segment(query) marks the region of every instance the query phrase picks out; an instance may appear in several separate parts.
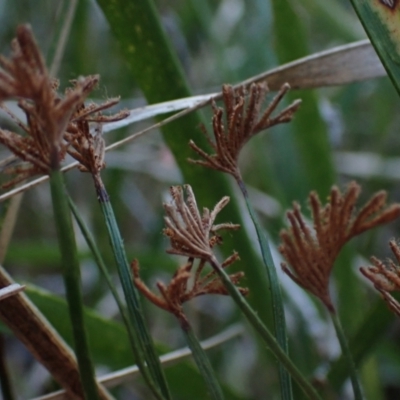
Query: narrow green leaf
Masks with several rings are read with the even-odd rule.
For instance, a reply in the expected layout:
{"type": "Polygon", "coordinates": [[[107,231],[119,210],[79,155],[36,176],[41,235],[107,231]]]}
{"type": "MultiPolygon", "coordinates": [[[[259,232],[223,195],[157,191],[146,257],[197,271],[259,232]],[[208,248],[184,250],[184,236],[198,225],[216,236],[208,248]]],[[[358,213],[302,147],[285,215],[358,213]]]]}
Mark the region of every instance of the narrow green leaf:
{"type": "Polygon", "coordinates": [[[399,18],[399,9],[400,5],[397,0],[350,0],[363,26],[395,87],[400,95],[400,41],[399,18]]]}
{"type": "Polygon", "coordinates": [[[304,377],[292,361],[284,351],[269,330],[250,306],[246,300],[236,287],[231,281],[230,278],[215,258],[208,260],[220,278],[228,292],[232,298],[248,320],[252,326],[259,334],[262,339],[267,345],[272,353],[276,358],[286,369],[297,383],[303,392],[311,399],[320,399],[320,397],[308,380],[304,377]]]}
{"type": "Polygon", "coordinates": [[[111,277],[108,272],[107,268],[97,247],[93,237],[81,217],[78,210],[70,197],[68,197],[70,207],[85,239],[101,272],[106,280],[109,288],[118,306],[122,318],[128,333],[129,338],[133,352],[134,352],[135,358],[140,370],[144,375],[145,380],[155,393],[157,393],[157,389],[154,382],[149,374],[144,362],[143,354],[138,345],[139,338],[137,336],[136,332],[133,328],[127,315],[126,310],[118,294],[111,277]]]}
{"type": "Polygon", "coordinates": [[[347,365],[347,369],[349,373],[352,384],[354,395],[355,400],[362,400],[363,398],[358,376],[356,371],[356,367],[351,353],[348,344],[347,339],[345,335],[339,319],[337,313],[330,312],[330,315],[333,322],[340,345],[342,350],[343,356],[346,361],[347,365]]]}
{"type": "Polygon", "coordinates": [[[205,352],[201,346],[189,323],[186,321],[180,321],[181,328],[185,335],[188,344],[192,352],[194,359],[199,370],[205,382],[208,389],[209,394],[212,399],[219,400],[223,400],[224,396],[221,389],[210,362],[205,352]]]}
{"type": "MultiPolygon", "coordinates": [[[[289,355],[287,331],[286,330],[286,323],[283,302],[280,285],[271,252],[270,247],[264,232],[262,229],[255,212],[250,201],[246,187],[242,181],[237,181],[242,191],[246,204],[248,210],[256,230],[257,235],[261,250],[263,260],[270,282],[269,288],[271,295],[274,323],[275,333],[277,341],[285,353],[289,355]]],[[[290,376],[284,367],[280,363],[279,368],[281,395],[283,399],[291,399],[293,398],[291,381],[290,376]]]]}
{"type": "MultiPolygon", "coordinates": [[[[372,353],[372,352],[387,330],[394,317],[384,302],[380,298],[373,305],[354,335],[350,339],[349,346],[356,366],[359,366],[368,355],[372,353]]],[[[342,355],[339,359],[332,363],[331,368],[328,374],[328,380],[333,387],[340,388],[347,377],[346,365],[346,361],[342,355]]]]}
{"type": "Polygon", "coordinates": [[[80,269],[77,251],[71,217],[64,186],[62,173],[58,170],[53,170],[50,175],[50,183],[54,214],[61,255],[61,263],[63,267],[63,275],[71,322],[73,329],[74,343],[75,353],[77,358],[82,384],[86,399],[98,399],[98,394],[94,376],[94,369],[91,360],[83,317],[83,301],[80,277],[80,269]]]}
{"type": "MultiPolygon", "coordinates": [[[[111,245],[118,269],[119,275],[127,304],[130,320],[137,335],[141,349],[149,371],[154,381],[158,386],[161,392],[165,398],[169,399],[171,398],[166,380],[156,351],[145,321],[138,293],[136,288],[133,284],[133,279],[132,274],[125,252],[122,239],[109,198],[104,187],[97,187],[98,198],[105,221],[111,245]]],[[[146,372],[143,367],[144,376],[146,377],[146,372]]],[[[158,393],[152,392],[156,395],[158,393]]]]}

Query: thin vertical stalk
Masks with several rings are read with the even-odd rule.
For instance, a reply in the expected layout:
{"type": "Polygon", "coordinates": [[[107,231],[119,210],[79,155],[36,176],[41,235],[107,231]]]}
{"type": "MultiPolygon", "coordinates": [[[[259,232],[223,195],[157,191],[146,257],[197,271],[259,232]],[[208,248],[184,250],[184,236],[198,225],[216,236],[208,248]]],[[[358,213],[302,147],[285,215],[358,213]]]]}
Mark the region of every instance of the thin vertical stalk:
{"type": "Polygon", "coordinates": [[[132,273],[127,259],[122,239],[109,198],[101,178],[97,175],[94,179],[99,202],[104,216],[109,237],[118,269],[119,275],[127,304],[128,310],[132,325],[137,334],[149,371],[154,381],[158,386],[163,396],[167,399],[171,398],[165,376],[152,340],[146,324],[144,318],[138,293],[133,283],[132,273]]]}
{"type": "Polygon", "coordinates": [[[267,345],[272,353],[276,358],[286,369],[297,383],[303,392],[312,400],[321,400],[321,398],[313,387],[301,373],[285,352],[272,334],[266,327],[253,309],[249,305],[237,288],[232,283],[228,275],[221,266],[214,256],[209,262],[220,278],[228,292],[246,317],[255,330],[259,333],[261,337],[267,345]]]}
{"type": "Polygon", "coordinates": [[[75,204],[69,195],[68,197],[69,206],[79,227],[84,238],[91,252],[96,263],[104,277],[111,292],[116,302],[120,312],[123,320],[128,329],[129,326],[124,306],[110,275],[102,257],[100,253],[93,237],[91,233],[82,218],[75,204]]]}
{"type": "Polygon", "coordinates": [[[363,397],[355,365],[353,358],[350,352],[348,343],[341,324],[338,315],[334,312],[329,312],[334,325],[336,332],[342,351],[344,358],[347,363],[349,372],[354,394],[355,400],[362,400],[363,397]]]}
{"type": "Polygon", "coordinates": [[[188,345],[191,350],[193,356],[197,366],[206,384],[211,398],[215,400],[223,400],[224,396],[221,389],[210,362],[205,352],[187,320],[185,319],[180,319],[180,324],[183,332],[184,332],[188,345]]]}
{"type": "MultiPolygon", "coordinates": [[[[257,235],[260,246],[262,257],[267,273],[269,282],[268,286],[271,296],[275,333],[277,341],[285,353],[289,355],[288,340],[283,302],[280,285],[268,241],[264,232],[262,229],[256,214],[249,199],[248,193],[245,185],[241,178],[237,178],[236,180],[241,190],[245,200],[247,208],[253,222],[257,235]]],[[[288,400],[293,398],[292,387],[290,376],[287,370],[280,364],[279,366],[280,386],[282,398],[288,400]]]]}
{"type": "Polygon", "coordinates": [[[163,396],[159,392],[143,361],[144,358],[143,353],[138,345],[138,338],[127,315],[126,309],[117,291],[110,275],[92,235],[81,217],[77,208],[70,196],[68,196],[69,206],[84,237],[101,272],[102,273],[115,300],[119,309],[122,318],[127,330],[131,346],[134,354],[135,360],[146,382],[158,399],[163,399],[163,396]]]}
{"type": "Polygon", "coordinates": [[[83,312],[83,303],[80,279],[80,272],[78,256],[70,212],[68,205],[62,174],[58,169],[53,169],[50,174],[50,183],[54,215],[61,255],[61,262],[63,269],[63,274],[70,317],[74,342],[75,352],[77,359],[84,393],[87,400],[95,400],[99,398],[94,375],[94,370],[89,351],[87,336],[84,325],[83,312]]]}

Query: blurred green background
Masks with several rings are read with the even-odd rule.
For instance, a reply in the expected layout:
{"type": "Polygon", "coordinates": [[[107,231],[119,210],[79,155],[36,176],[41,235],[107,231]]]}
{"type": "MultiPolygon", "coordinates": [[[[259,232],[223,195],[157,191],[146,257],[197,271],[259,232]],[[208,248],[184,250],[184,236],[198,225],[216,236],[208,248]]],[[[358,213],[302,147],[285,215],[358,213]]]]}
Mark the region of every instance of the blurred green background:
{"type": "MultiPolygon", "coordinates": [[[[350,180],[356,179],[363,186],[362,201],[381,188],[387,190],[391,201],[399,199],[400,142],[398,131],[400,120],[398,96],[388,79],[382,78],[361,83],[290,93],[291,98],[303,98],[303,104],[294,122],[261,134],[248,144],[241,157],[244,179],[249,185],[252,199],[274,243],[278,244],[278,235],[285,223],[284,212],[295,199],[305,207],[309,190],[317,190],[324,200],[334,182],[342,187],[350,180]]],[[[348,1],[288,0],[186,0],[160,1],[155,5],[170,42],[179,59],[193,94],[216,92],[223,83],[236,83],[283,63],[342,44],[365,38],[363,30],[348,1]]],[[[153,286],[158,279],[168,281],[177,264],[176,259],[164,253],[167,244],[162,235],[163,221],[162,204],[168,197],[168,186],[182,182],[182,174],[160,132],[152,132],[128,145],[106,155],[107,168],[103,175],[117,215],[130,259],[139,258],[144,281],[153,286]]],[[[121,95],[121,108],[134,108],[147,103],[97,2],[78,1],[58,76],[63,89],[76,76],[98,73],[101,77],[96,100],[121,95]]],[[[30,282],[62,297],[63,291],[48,185],[44,184],[25,194],[14,234],[4,263],[5,267],[16,280],[30,282]]],[[[338,356],[339,347],[326,316],[316,303],[282,275],[282,283],[286,291],[287,318],[292,357],[306,375],[321,379],[329,370],[329,362],[338,356]]],[[[338,263],[332,288],[346,331],[352,337],[378,298],[357,272],[357,267],[368,264],[370,254],[383,258],[389,255],[387,240],[399,236],[400,226],[398,222],[363,235],[346,248],[338,263]]],[[[274,363],[262,356],[251,331],[247,330],[243,336],[209,352],[229,399],[276,399],[277,378],[274,363]]],[[[60,30],[70,3],[66,1],[44,1],[1,0],[0,5],[0,53],[8,55],[17,24],[30,23],[46,58],[52,60],[60,30]]],[[[390,322],[378,325],[378,333],[362,353],[365,362],[360,370],[367,399],[392,399],[399,395],[400,352],[398,347],[399,325],[393,317],[390,322]]],[[[10,335],[6,334],[7,360],[20,398],[31,398],[55,387],[45,372],[10,335]]],[[[229,324],[241,320],[230,299],[209,297],[187,304],[187,312],[200,337],[204,338],[216,333],[229,324]]],[[[90,177],[73,170],[66,175],[71,194],[94,233],[107,262],[113,262],[90,177]]],[[[111,330],[108,335],[101,335],[93,351],[99,373],[130,365],[132,361],[121,326],[99,321],[89,328],[95,338],[103,323],[111,330]]],[[[86,304],[106,319],[118,320],[117,309],[91,258],[83,239],[77,234],[82,260],[82,274],[86,304]]],[[[174,399],[205,399],[204,388],[193,366],[187,363],[167,369],[174,399]]],[[[184,340],[173,318],[146,303],[150,324],[155,337],[167,350],[183,346],[184,340]]],[[[32,297],[57,328],[68,338],[65,305],[46,295],[32,292],[32,297]]],[[[146,391],[138,380],[116,389],[117,398],[146,399],[146,391]]],[[[106,135],[109,144],[149,125],[147,121],[106,135]]],[[[195,182],[187,182],[211,194],[216,190],[212,179],[196,182],[196,167],[192,167],[195,182]]],[[[350,399],[346,385],[342,392],[337,388],[331,398],[350,399]]],[[[187,132],[187,140],[199,136],[198,125],[187,132]]],[[[202,110],[204,122],[210,117],[210,110],[202,110]]],[[[212,200],[199,206],[213,207],[212,200]]],[[[2,203],[2,215],[7,209],[7,203],[2,203]]]]}

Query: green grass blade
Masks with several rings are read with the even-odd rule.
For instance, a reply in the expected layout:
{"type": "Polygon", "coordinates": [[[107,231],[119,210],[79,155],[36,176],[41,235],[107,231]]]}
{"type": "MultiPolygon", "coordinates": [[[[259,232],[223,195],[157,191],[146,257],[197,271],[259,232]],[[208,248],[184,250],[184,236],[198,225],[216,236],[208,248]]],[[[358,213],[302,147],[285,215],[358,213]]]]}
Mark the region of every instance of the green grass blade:
{"type": "MultiPolygon", "coordinates": [[[[349,345],[356,366],[360,366],[363,360],[372,352],[387,330],[390,324],[393,320],[394,316],[383,301],[379,298],[371,308],[369,312],[365,317],[364,321],[360,324],[355,334],[350,338],[349,345]]],[[[331,368],[328,374],[328,380],[333,387],[338,388],[343,384],[347,377],[346,365],[346,361],[342,355],[339,359],[332,363],[331,368]]]]}
{"type": "Polygon", "coordinates": [[[200,372],[207,386],[210,397],[215,400],[223,400],[224,396],[221,389],[210,362],[205,352],[201,346],[189,323],[186,321],[180,321],[181,328],[185,335],[188,345],[192,352],[193,357],[200,372]]]}
{"type": "MultiPolygon", "coordinates": [[[[82,218],[76,206],[70,197],[68,195],[69,206],[86,241],[92,253],[94,259],[106,281],[109,288],[118,306],[122,319],[127,330],[130,342],[135,358],[135,360],[144,376],[144,378],[153,391],[153,392],[157,393],[157,389],[146,367],[143,363],[143,356],[141,350],[138,346],[138,338],[130,322],[123,303],[119,296],[111,277],[95,242],[93,237],[82,218]]],[[[162,398],[161,394],[159,397],[162,398]]]]}
{"type": "MultiPolygon", "coordinates": [[[[242,191],[246,204],[248,210],[256,230],[257,235],[261,250],[262,257],[270,282],[269,288],[271,295],[275,332],[277,341],[285,353],[289,355],[288,342],[288,338],[286,328],[286,323],[283,302],[280,285],[271,252],[269,244],[250,201],[246,187],[242,181],[237,181],[242,191]]],[[[285,368],[280,363],[279,368],[281,395],[283,399],[293,399],[291,380],[289,375],[285,368]]]]}
{"type": "Polygon", "coordinates": [[[99,202],[102,210],[114,255],[117,265],[119,275],[123,289],[132,325],[136,332],[150,373],[154,381],[158,386],[161,392],[166,399],[171,398],[166,380],[155,348],[146,324],[140,302],[138,293],[133,283],[132,273],[128,262],[117,222],[108,196],[104,187],[97,189],[99,202]]]}
{"type": "Polygon", "coordinates": [[[400,4],[396,1],[391,1],[357,0],[350,0],[363,26],[384,66],[398,93],[400,94],[400,41],[399,20],[399,8],[400,4]]]}
{"type": "Polygon", "coordinates": [[[126,315],[123,303],[118,293],[110,275],[93,237],[91,233],[83,220],[80,215],[79,211],[70,196],[68,198],[69,206],[71,210],[85,240],[92,254],[95,261],[104,277],[111,292],[116,302],[122,317],[127,328],[130,326],[127,322],[126,315]]]}
{"type": "Polygon", "coordinates": [[[357,377],[356,367],[349,348],[348,343],[339,319],[337,314],[331,312],[330,315],[334,325],[336,332],[342,351],[344,359],[346,360],[347,366],[352,384],[354,395],[355,400],[362,400],[363,398],[358,376],[357,377]]]}
{"type": "Polygon", "coordinates": [[[320,397],[308,380],[304,377],[278,343],[272,334],[259,318],[257,314],[250,306],[246,300],[236,287],[231,281],[229,276],[219,264],[216,259],[211,259],[210,263],[220,278],[228,292],[254,329],[258,332],[263,341],[266,343],[270,350],[276,358],[286,369],[297,383],[303,392],[307,395],[309,399],[320,399],[320,397]]]}
{"type": "Polygon", "coordinates": [[[64,186],[62,173],[58,170],[53,170],[50,175],[50,183],[54,214],[55,222],[57,230],[61,255],[61,262],[63,269],[63,274],[71,322],[73,330],[75,353],[77,358],[81,380],[86,399],[98,399],[98,394],[94,376],[94,370],[89,351],[87,337],[84,325],[83,314],[83,303],[80,278],[80,269],[71,217],[64,186]]]}
{"type": "MultiPolygon", "coordinates": [[[[149,103],[154,103],[191,96],[184,75],[173,50],[161,26],[160,21],[152,1],[139,0],[118,0],[111,2],[107,0],[97,0],[105,15],[113,32],[118,40],[123,54],[132,72],[149,103]]],[[[171,150],[183,175],[185,182],[190,182],[195,191],[198,201],[205,205],[217,203],[222,197],[228,195],[231,199],[230,203],[225,209],[231,220],[243,226],[241,215],[231,187],[225,176],[219,173],[187,164],[187,159],[194,156],[188,145],[189,139],[194,139],[199,146],[207,148],[208,144],[203,135],[199,131],[198,126],[202,122],[198,114],[190,114],[162,128],[164,139],[171,150]]],[[[248,268],[246,272],[247,283],[250,290],[249,300],[264,322],[272,327],[272,315],[269,307],[265,305],[270,303],[267,291],[268,280],[265,272],[255,268],[248,268]]],[[[259,262],[259,258],[252,249],[252,244],[243,228],[238,234],[224,239],[225,247],[229,255],[232,248],[236,249],[244,263],[249,266],[255,265],[259,262]]]]}

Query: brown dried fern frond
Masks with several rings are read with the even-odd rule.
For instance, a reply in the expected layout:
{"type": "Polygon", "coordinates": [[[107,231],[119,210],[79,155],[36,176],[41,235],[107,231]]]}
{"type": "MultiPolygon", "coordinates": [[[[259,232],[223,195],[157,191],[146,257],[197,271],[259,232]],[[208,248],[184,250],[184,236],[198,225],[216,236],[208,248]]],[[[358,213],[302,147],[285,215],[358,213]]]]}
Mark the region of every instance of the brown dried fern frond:
{"type": "MultiPolygon", "coordinates": [[[[196,269],[194,266],[194,258],[189,258],[187,263],[177,269],[173,277],[167,286],[161,282],[156,283],[161,295],[154,294],[139,277],[139,263],[135,260],[132,264],[134,282],[139,291],[150,301],[158,307],[163,309],[175,315],[181,321],[186,321],[182,306],[186,302],[196,297],[209,294],[229,295],[227,290],[214,271],[203,273],[206,262],[205,260],[200,260],[196,269]]],[[[242,271],[229,276],[233,284],[238,285],[244,274],[242,271]]],[[[234,263],[240,257],[235,253],[223,263],[221,267],[225,268],[234,263]]],[[[239,291],[245,296],[249,289],[238,287],[239,291]]]]}
{"type": "Polygon", "coordinates": [[[389,245],[397,261],[397,265],[389,258],[386,264],[375,257],[371,257],[371,260],[374,266],[362,267],[359,270],[373,283],[375,288],[379,291],[391,310],[400,317],[400,303],[389,293],[392,292],[400,291],[400,248],[395,240],[390,240],[389,245]]]}
{"type": "Polygon", "coordinates": [[[279,249],[289,265],[282,263],[283,270],[297,283],[320,299],[330,311],[334,311],[328,288],[330,275],[335,261],[341,249],[345,243],[355,236],[378,225],[392,221],[400,215],[400,205],[396,204],[386,207],[386,192],[382,191],[375,194],[358,213],[354,214],[355,205],[360,193],[360,186],[351,181],[345,194],[341,193],[337,187],[332,188],[329,202],[326,206],[321,205],[318,195],[314,191],[310,194],[309,199],[314,227],[313,232],[307,225],[300,211],[300,207],[296,202],[292,210],[287,213],[290,225],[289,230],[283,230],[280,235],[282,243],[279,249]]]}
{"type": "Polygon", "coordinates": [[[216,232],[222,229],[236,230],[240,226],[230,223],[226,223],[215,225],[214,223],[218,213],[224,208],[229,201],[229,197],[225,197],[219,201],[212,211],[206,208],[202,209],[204,214],[200,215],[194,194],[190,185],[183,185],[187,196],[185,201],[184,191],[182,187],[178,186],[174,186],[169,189],[172,196],[172,203],[163,205],[166,212],[165,220],[166,226],[163,233],[170,238],[171,248],[166,252],[173,254],[202,259],[208,261],[213,257],[212,247],[221,242],[221,238],[216,232]]]}
{"type": "Polygon", "coordinates": [[[227,121],[223,121],[224,110],[216,106],[215,102],[212,103],[213,113],[212,123],[214,138],[214,142],[203,125],[202,130],[215,153],[210,155],[200,148],[191,140],[188,145],[203,159],[197,160],[189,160],[190,162],[231,174],[240,181],[240,173],[238,167],[238,160],[241,149],[249,139],[259,132],[278,124],[291,121],[295,112],[298,108],[301,101],[297,100],[273,117],[271,115],[290,87],[287,83],[283,85],[279,92],[267,107],[262,114],[261,109],[269,87],[264,83],[253,83],[250,87],[248,97],[244,86],[236,89],[229,85],[224,85],[222,89],[224,105],[227,121]]]}

